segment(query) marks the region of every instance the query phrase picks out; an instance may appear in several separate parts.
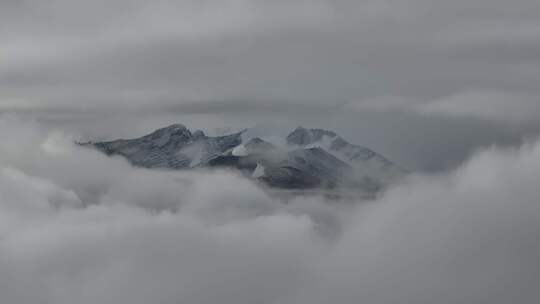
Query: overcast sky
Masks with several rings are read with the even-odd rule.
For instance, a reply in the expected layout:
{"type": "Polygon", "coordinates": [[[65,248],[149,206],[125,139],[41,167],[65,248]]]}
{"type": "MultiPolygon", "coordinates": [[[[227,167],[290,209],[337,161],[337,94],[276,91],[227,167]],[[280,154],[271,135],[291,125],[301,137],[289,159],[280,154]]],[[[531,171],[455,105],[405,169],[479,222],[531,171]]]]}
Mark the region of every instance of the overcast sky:
{"type": "Polygon", "coordinates": [[[243,0],[136,1],[118,0],[79,1],[67,0],[0,0],[0,109],[7,111],[13,109],[67,116],[91,112],[101,114],[86,118],[86,124],[73,127],[93,138],[137,135],[175,120],[202,129],[250,127],[257,124],[288,124],[333,128],[357,143],[369,146],[413,169],[435,170],[458,164],[480,146],[519,143],[523,137],[537,133],[540,123],[540,2],[533,0],[384,0],[289,0],[285,1],[243,0]],[[104,122],[104,113],[121,115],[104,122]]]}

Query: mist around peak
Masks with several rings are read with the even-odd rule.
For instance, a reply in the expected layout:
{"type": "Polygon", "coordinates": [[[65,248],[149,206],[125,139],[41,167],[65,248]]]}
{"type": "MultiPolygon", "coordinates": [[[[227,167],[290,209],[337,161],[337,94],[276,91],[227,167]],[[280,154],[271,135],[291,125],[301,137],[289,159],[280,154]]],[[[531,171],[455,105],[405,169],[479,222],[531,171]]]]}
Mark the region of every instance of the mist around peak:
{"type": "Polygon", "coordinates": [[[7,303],[175,303],[182,301],[193,303],[357,303],[361,301],[372,303],[528,303],[540,298],[535,282],[540,281],[540,269],[536,268],[540,247],[536,242],[540,223],[538,181],[540,177],[540,144],[532,141],[519,148],[503,149],[495,147],[480,152],[456,170],[434,176],[413,176],[405,183],[389,189],[373,202],[329,200],[317,195],[297,197],[285,203],[265,193],[249,179],[231,170],[163,171],[134,167],[122,157],[109,157],[100,152],[73,144],[75,138],[64,130],[45,132],[37,123],[2,117],[0,121],[0,272],[0,298],[7,303]]]}

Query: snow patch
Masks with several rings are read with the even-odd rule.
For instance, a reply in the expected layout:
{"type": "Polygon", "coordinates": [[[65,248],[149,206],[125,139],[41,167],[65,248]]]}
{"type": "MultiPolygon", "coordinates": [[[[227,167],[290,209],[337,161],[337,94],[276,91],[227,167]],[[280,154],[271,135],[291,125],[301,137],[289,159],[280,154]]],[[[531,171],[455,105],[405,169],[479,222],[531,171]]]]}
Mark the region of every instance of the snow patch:
{"type": "Polygon", "coordinates": [[[190,167],[194,167],[200,164],[202,159],[202,149],[200,146],[196,154],[195,154],[190,163],[190,167]]]}
{"type": "Polygon", "coordinates": [[[243,145],[239,145],[232,150],[232,155],[235,156],[247,156],[248,154],[248,152],[244,145],[242,144],[243,145]]]}
{"type": "Polygon", "coordinates": [[[254,178],[257,178],[262,177],[265,173],[265,167],[258,163],[257,162],[257,166],[252,174],[253,179],[254,178]]]}

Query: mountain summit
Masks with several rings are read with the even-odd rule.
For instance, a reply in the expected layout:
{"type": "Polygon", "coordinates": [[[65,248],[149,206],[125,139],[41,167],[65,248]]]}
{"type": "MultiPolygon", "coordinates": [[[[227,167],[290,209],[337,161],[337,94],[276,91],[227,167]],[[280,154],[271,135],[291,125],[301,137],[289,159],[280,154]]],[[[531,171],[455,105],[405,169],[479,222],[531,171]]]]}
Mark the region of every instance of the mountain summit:
{"type": "Polygon", "coordinates": [[[384,188],[408,172],[382,156],[368,148],[351,144],[334,132],[321,129],[307,129],[299,126],[286,137],[286,144],[278,145],[262,138],[245,138],[244,131],[228,135],[212,137],[199,130],[192,132],[182,124],[174,124],[142,137],[134,139],[120,139],[115,141],[91,143],[94,147],[108,155],[121,155],[135,166],[147,168],[175,169],[210,168],[232,168],[271,187],[285,189],[354,189],[367,193],[374,193],[384,188]]]}

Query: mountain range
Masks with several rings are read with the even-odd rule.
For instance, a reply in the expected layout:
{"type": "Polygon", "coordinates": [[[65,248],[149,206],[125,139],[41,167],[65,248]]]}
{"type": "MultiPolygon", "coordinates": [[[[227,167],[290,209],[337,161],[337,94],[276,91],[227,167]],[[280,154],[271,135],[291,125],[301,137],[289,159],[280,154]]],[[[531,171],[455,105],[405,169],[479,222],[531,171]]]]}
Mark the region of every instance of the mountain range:
{"type": "Polygon", "coordinates": [[[181,124],[175,124],[157,130],[143,137],[85,144],[90,145],[111,156],[118,155],[124,157],[134,166],[155,169],[167,169],[228,168],[237,170],[244,175],[272,188],[296,190],[321,189],[343,189],[356,190],[366,193],[376,193],[407,174],[407,171],[381,155],[368,148],[352,144],[332,131],[320,129],[310,129],[299,127],[294,130],[279,144],[257,137],[250,137],[245,134],[247,130],[223,136],[208,136],[202,131],[198,130],[193,132],[181,124]]]}

